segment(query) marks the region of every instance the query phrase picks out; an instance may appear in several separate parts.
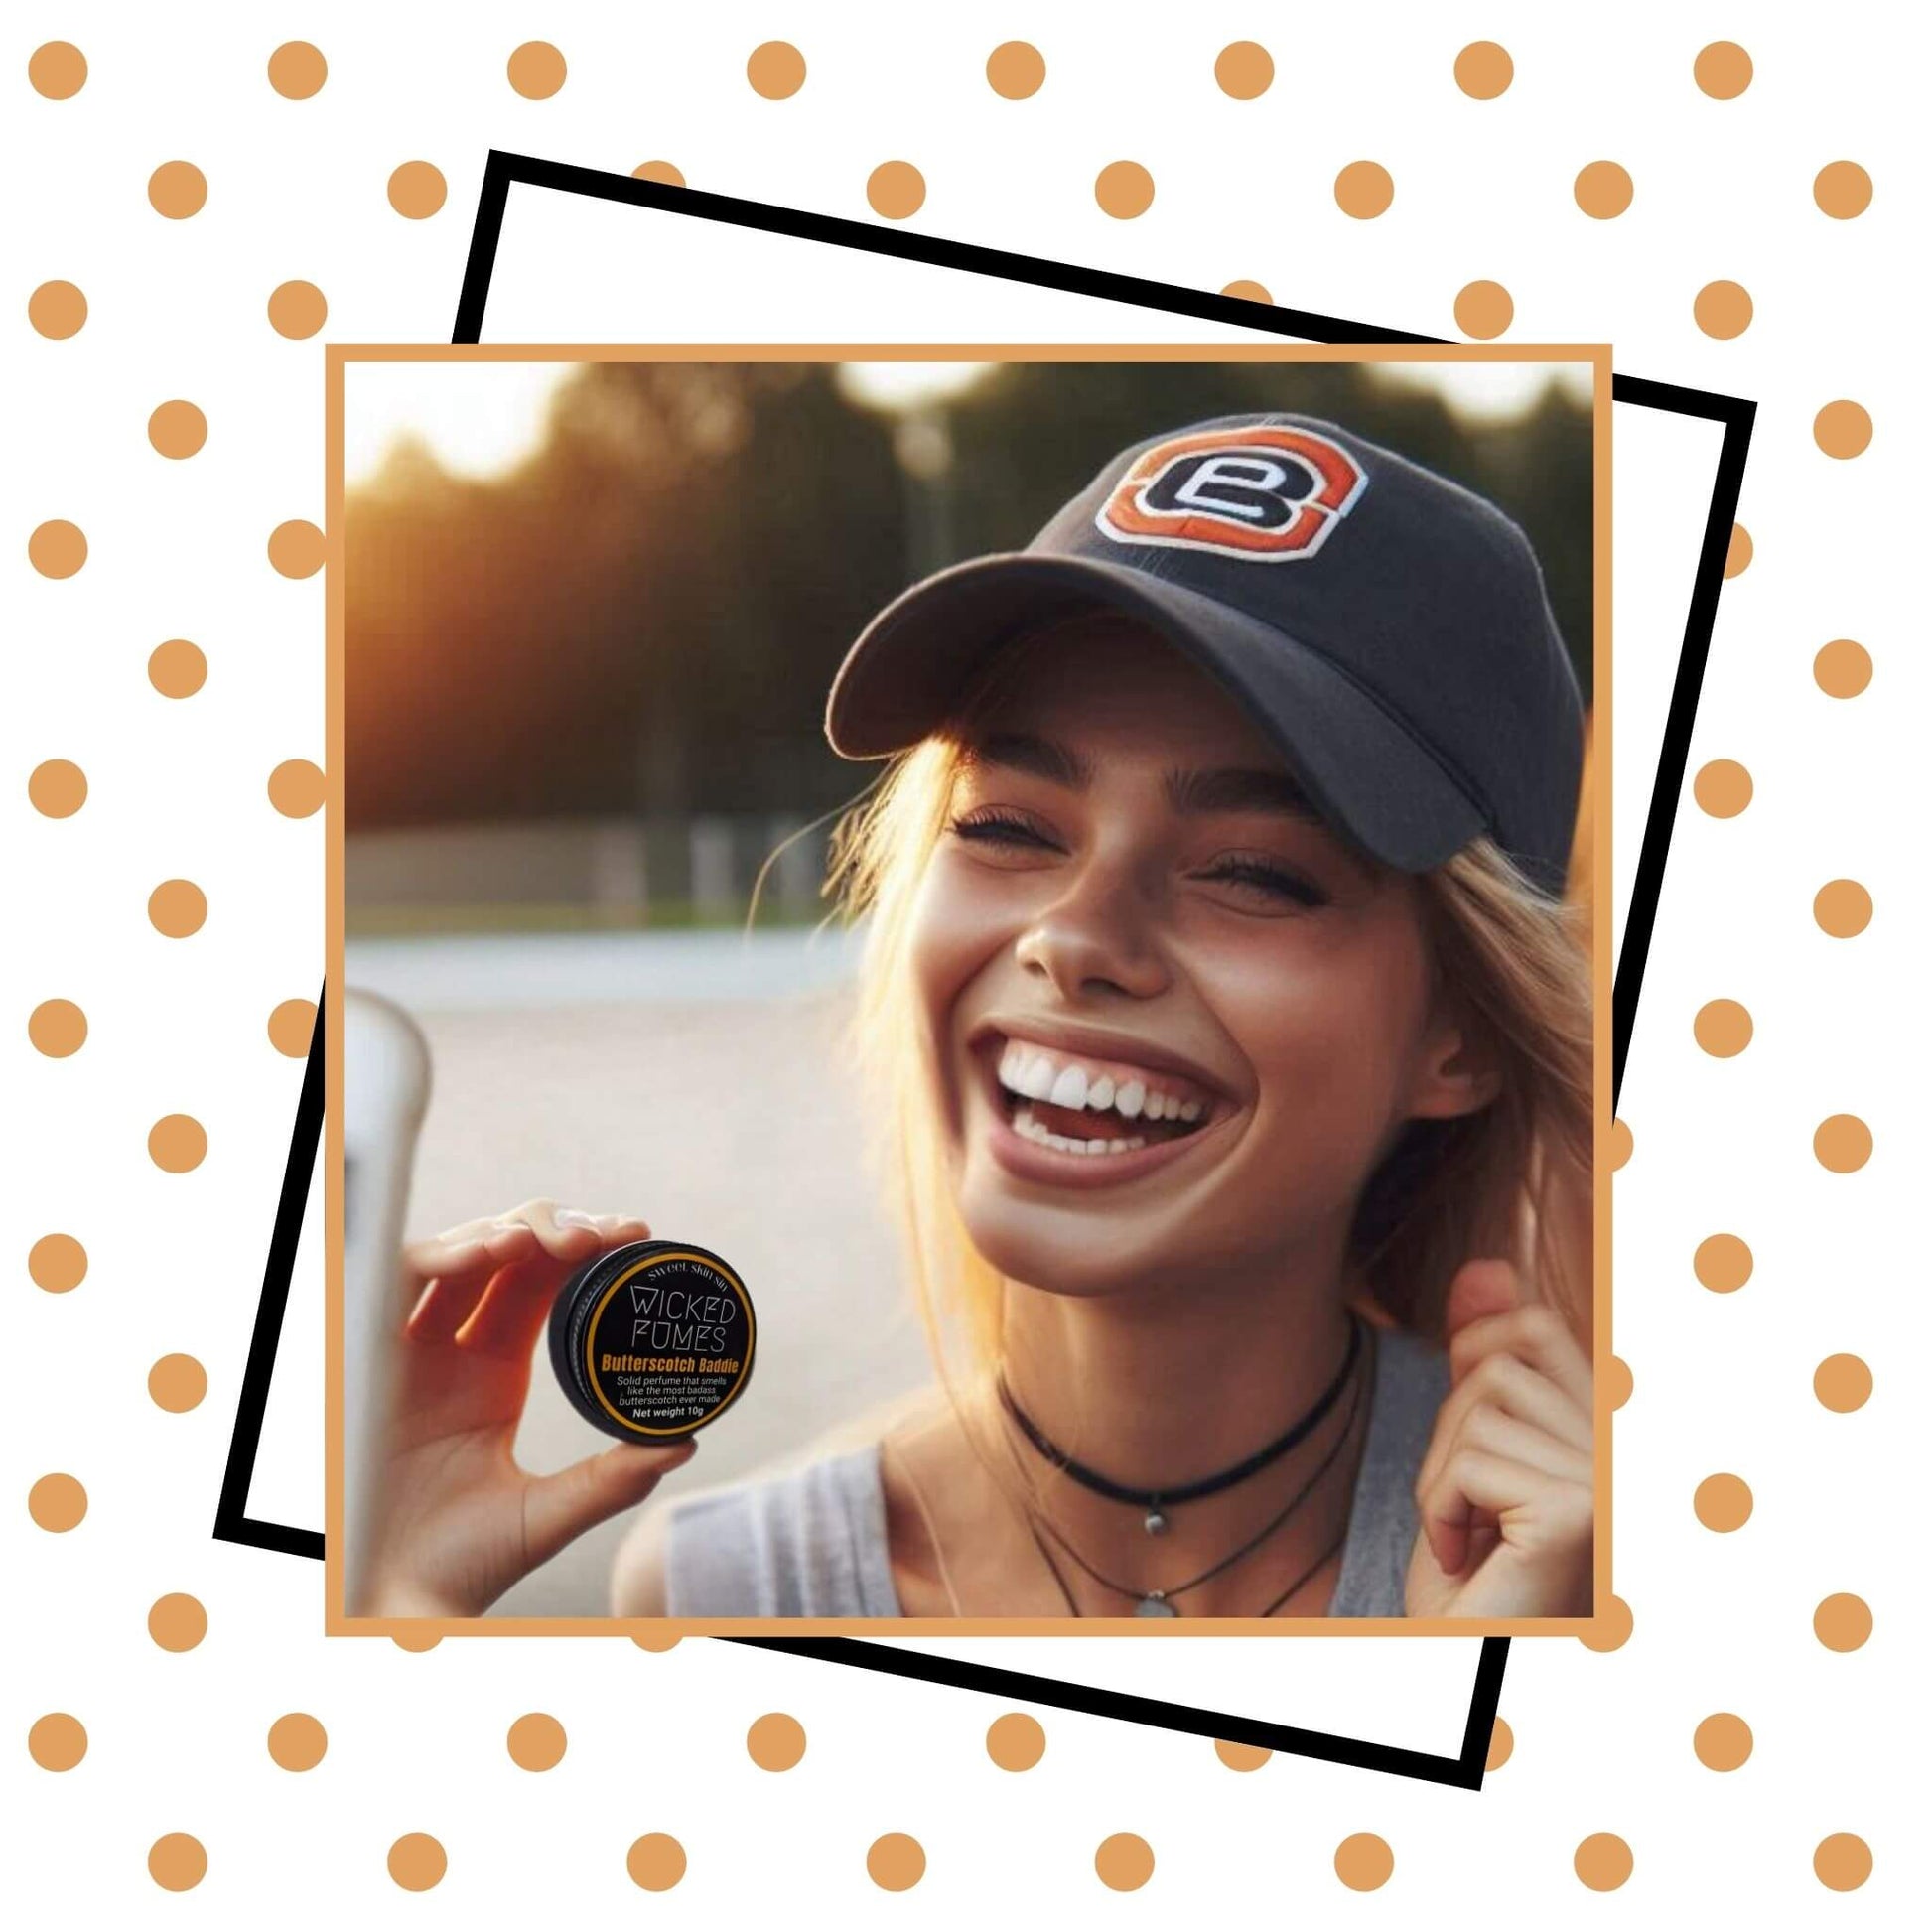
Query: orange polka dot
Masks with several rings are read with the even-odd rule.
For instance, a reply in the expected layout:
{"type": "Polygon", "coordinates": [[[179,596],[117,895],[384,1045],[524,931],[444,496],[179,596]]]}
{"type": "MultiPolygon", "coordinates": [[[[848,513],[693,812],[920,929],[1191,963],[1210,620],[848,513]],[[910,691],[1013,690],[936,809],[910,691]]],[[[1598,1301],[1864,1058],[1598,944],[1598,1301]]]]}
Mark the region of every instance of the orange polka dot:
{"type": "Polygon", "coordinates": [[[747,1731],[746,1746],[752,1760],[761,1769],[778,1772],[790,1769],[800,1761],[806,1748],[806,1737],[803,1727],[795,1718],[783,1713],[768,1713],[757,1719],[747,1731]]]}
{"type": "Polygon", "coordinates": [[[1273,1752],[1268,1748],[1226,1740],[1216,1740],[1214,1746],[1217,1757],[1229,1768],[1241,1772],[1248,1772],[1258,1769],[1270,1760],[1273,1752]]]}
{"type": "Polygon", "coordinates": [[[1513,301],[1506,289],[1495,281],[1479,280],[1465,285],[1457,294],[1454,304],[1454,315],[1457,327],[1466,335],[1479,340],[1490,340],[1503,334],[1513,321],[1513,301]]]}
{"type": "Polygon", "coordinates": [[[306,818],[318,811],[326,801],[326,783],[323,772],[308,759],[291,759],[279,764],[270,775],[268,785],[270,801],[278,812],[293,818],[306,818]]]}
{"type": "Polygon", "coordinates": [[[1045,1732],[1037,1721],[1030,1715],[1018,1712],[1005,1714],[990,1725],[986,1734],[986,1749],[991,1760],[1002,1769],[1015,1772],[1031,1769],[1040,1761],[1045,1749],[1045,1732]]]}
{"type": "Polygon", "coordinates": [[[1620,1119],[1614,1119],[1610,1128],[1610,1156],[1612,1172],[1620,1171],[1627,1163],[1633,1152],[1633,1135],[1627,1124],[1620,1119]]]}
{"type": "Polygon", "coordinates": [[[1718,41],[1704,47],[1694,61],[1694,77],[1699,88],[1709,97],[1720,100],[1728,100],[1740,96],[1750,85],[1753,72],[1751,59],[1743,48],[1732,42],[1718,41]]]}
{"type": "Polygon", "coordinates": [[[72,97],[84,86],[87,75],[87,64],[80,50],[70,43],[56,41],[40,45],[29,59],[28,71],[30,84],[39,95],[52,100],[65,100],[72,97]]]}
{"type": "Polygon", "coordinates": [[[78,1764],[86,1754],[87,1732],[78,1720],[66,1713],[52,1713],[37,1720],[29,1731],[29,1751],[35,1763],[43,1769],[53,1772],[65,1772],[78,1764]]]}
{"type": "Polygon", "coordinates": [[[1843,160],[1827,164],[1815,178],[1813,188],[1814,201],[1822,212],[1836,219],[1852,219],[1863,213],[1870,204],[1873,191],[1871,179],[1865,170],[1857,163],[1843,160]]]}
{"type": "Polygon", "coordinates": [[[1754,552],[1753,543],[1748,529],[1740,523],[1733,523],[1723,574],[1726,580],[1739,576],[1750,566],[1754,552]]]}
{"type": "Polygon", "coordinates": [[[1274,79],[1275,69],[1272,58],[1265,48],[1253,41],[1239,41],[1224,47],[1216,59],[1214,69],[1216,82],[1225,94],[1239,100],[1254,100],[1267,91],[1274,79]]]}
{"type": "Polygon", "coordinates": [[[992,89],[1003,98],[1014,100],[1029,98],[1039,90],[1045,78],[1045,63],[1036,48],[1024,41],[1009,41],[996,47],[986,63],[986,78],[992,89]]]}
{"type": "Polygon", "coordinates": [[[1627,211],[1633,198],[1633,182],[1626,169],[1614,161],[1599,160],[1588,164],[1578,173],[1573,186],[1574,198],[1579,208],[1592,218],[1600,220],[1614,219],[1627,211]]]}
{"type": "Polygon", "coordinates": [[[1468,44],[1457,54],[1453,70],[1456,84],[1465,95],[1475,99],[1486,100],[1496,98],[1508,89],[1513,79],[1513,61],[1505,49],[1493,42],[1482,41],[1468,44]]]}
{"type": "Polygon", "coordinates": [[[155,1841],[149,1852],[148,1866],[153,1881],[162,1888],[175,1892],[190,1890],[200,1883],[206,1874],[207,1866],[206,1850],[198,1839],[186,1833],[170,1833],[155,1841]]]}
{"type": "Polygon", "coordinates": [[[272,1760],[278,1767],[291,1772],[306,1772],[321,1762],[327,1750],[327,1735],[324,1726],[311,1715],[291,1712],[276,1720],[268,1731],[267,1746],[272,1760]]]}
{"type": "Polygon", "coordinates": [[[1155,1862],[1152,1848],[1145,1839],[1134,1833],[1114,1833],[1103,1840],[1096,1850],[1094,1861],[1095,1869],[1103,1884],[1116,1891],[1132,1891],[1144,1886],[1152,1875],[1155,1862]]]}
{"type": "Polygon", "coordinates": [[[676,1632],[666,1632],[656,1629],[645,1629],[632,1633],[631,1639],[636,1646],[649,1652],[658,1653],[665,1652],[677,1646],[680,1640],[680,1634],[676,1632]]]}
{"type": "Polygon", "coordinates": [[[387,1866],[389,1874],[398,1887],[415,1892],[427,1891],[440,1883],[447,1871],[448,1863],[445,1849],[435,1837],[422,1833],[410,1833],[397,1838],[389,1849],[387,1866]]]}
{"type": "Polygon", "coordinates": [[[760,97],[774,100],[792,97],[801,89],[806,77],[806,66],[803,56],[795,46],[781,41],[770,41],[758,46],[748,59],[746,71],[749,83],[760,97]]]}
{"type": "Polygon", "coordinates": [[[88,308],[83,292],[71,282],[57,280],[40,284],[30,297],[28,307],[29,322],[39,335],[51,340],[67,340],[78,333],[86,321],[88,308]]]}
{"type": "Polygon", "coordinates": [[[1738,1476],[1727,1472],[1706,1477],[1697,1487],[1694,1497],[1694,1509],[1698,1519],[1705,1527],[1719,1533],[1733,1533],[1747,1522],[1753,1510],[1753,1498],[1748,1485],[1738,1476]]]}
{"type": "Polygon", "coordinates": [[[1873,1625],[1871,1610],[1863,1599],[1854,1593],[1836,1593],[1823,1599],[1814,1613],[1813,1623],[1814,1633],[1821,1644],[1836,1652],[1845,1653],[1859,1649],[1869,1639],[1873,1625]]]}
{"type": "Polygon", "coordinates": [[[31,804],[45,817],[65,818],[72,815],[80,809],[87,795],[87,783],[84,774],[78,766],[66,759],[52,759],[39,764],[30,775],[28,789],[31,804]]]}
{"type": "Polygon", "coordinates": [[[440,170],[427,161],[413,160],[400,165],[391,173],[387,185],[387,197],[392,207],[398,214],[410,219],[427,219],[440,211],[447,199],[447,184],[440,170]]]}
{"type": "Polygon", "coordinates": [[[86,1251],[78,1240],[63,1232],[44,1236],[35,1242],[29,1254],[29,1276],[43,1291],[59,1294],[70,1292],[84,1280],[88,1265],[86,1251]]]}
{"type": "Polygon", "coordinates": [[[1633,1616],[1629,1606],[1622,1598],[1611,1595],[1602,1614],[1594,1618],[1589,1629],[1580,1634],[1579,1640],[1586,1648],[1598,1653],[1607,1653],[1620,1649],[1628,1640],[1633,1630],[1633,1616]]]}
{"type": "Polygon", "coordinates": [[[29,1492],[28,1502],[30,1517],[39,1528],[52,1533],[65,1533],[76,1527],[84,1518],[88,1504],[86,1490],[76,1478],[64,1472],[44,1476],[35,1482],[29,1492]]]}
{"type": "Polygon", "coordinates": [[[1333,1864],[1337,1876],[1348,1889],[1362,1892],[1375,1890],[1387,1883],[1393,1872],[1393,1852],[1386,1840],[1375,1834],[1364,1832],[1350,1835],[1338,1845],[1333,1856],[1333,1864]]]}
{"type": "Polygon", "coordinates": [[[207,1613],[202,1603],[191,1594],[175,1592],[162,1596],[152,1605],[148,1618],[149,1633],[158,1647],[174,1653],[181,1653],[196,1648],[206,1637],[207,1626],[207,1613]]]}
{"type": "Polygon", "coordinates": [[[1750,1248],[1741,1238],[1729,1233],[1720,1233],[1707,1237],[1696,1250],[1693,1264],[1698,1280],[1713,1293],[1730,1293],[1742,1287],[1750,1278],[1755,1263],[1750,1248]]]}
{"type": "Polygon", "coordinates": [[[311,1047],[317,1015],[316,1002],[297,998],[281,1002],[270,1015],[267,1029],[270,1041],[276,1050],[291,1058],[306,1058],[311,1047]]]}
{"type": "Polygon", "coordinates": [[[1813,905],[1814,918],[1821,929],[1831,936],[1845,938],[1857,936],[1866,930],[1872,915],[1872,901],[1869,894],[1860,882],[1842,879],[1829,882],[1815,895],[1813,905]]]}
{"type": "Polygon", "coordinates": [[[1866,1842],[1855,1833],[1835,1833],[1820,1841],[1814,1852],[1814,1871],[1820,1882],[1828,1888],[1842,1892],[1857,1889],[1869,1879],[1873,1865],[1872,1854],[1866,1842]]]}
{"type": "Polygon", "coordinates": [[[1753,1024],[1747,1010],[1740,1003],[1727,999],[1710,1001],[1699,1010],[1694,1022],[1694,1035],[1704,1051],[1715,1057],[1733,1057],[1744,1050],[1753,1036],[1753,1024]]]}
{"type": "Polygon", "coordinates": [[[1577,1877],[1587,1888],[1600,1892],[1617,1889],[1629,1879],[1633,1868],[1633,1856],[1627,1842],[1615,1834],[1600,1833],[1585,1838],[1577,1847],[1573,1862],[1577,1877]]]}
{"type": "Polygon", "coordinates": [[[1394,184],[1389,171],[1377,162],[1362,160],[1350,163],[1339,172],[1333,186],[1334,199],[1341,211],[1353,218],[1365,220],[1379,217],[1393,204],[1394,184]]]}
{"type": "Polygon", "coordinates": [[[1095,181],[1095,198],[1103,211],[1117,219],[1138,218],[1153,204],[1156,186],[1149,171],[1137,162],[1123,160],[1107,164],[1095,181]]]}
{"type": "Polygon", "coordinates": [[[57,999],[40,1003],[30,1015],[28,1030],[31,1043],[41,1054],[55,1058],[69,1057],[80,1049],[87,1037],[87,1023],[83,1011],[71,1001],[57,999]]]}
{"type": "Polygon", "coordinates": [[[319,49],[307,42],[293,41],[280,45],[269,58],[267,69],[269,82],[276,93],[289,100],[306,100],[318,93],[327,80],[327,63],[319,49]]]}
{"type": "Polygon", "coordinates": [[[1219,293],[1225,296],[1265,304],[1273,304],[1272,295],[1264,285],[1252,280],[1236,280],[1224,286],[1219,293]]]}
{"type": "Polygon", "coordinates": [[[1605,1366],[1605,1379],[1610,1408],[1615,1412],[1625,1406],[1633,1391],[1633,1376],[1627,1364],[1619,1357],[1612,1355],[1605,1366]]]}
{"type": "Polygon", "coordinates": [[[1821,648],[1813,660],[1813,678],[1822,692],[1834,698],[1847,699],[1860,695],[1869,684],[1873,662],[1865,648],[1852,639],[1836,639],[1821,648]]]}
{"type": "Polygon", "coordinates": [[[561,1761],[568,1746],[564,1726],[551,1715],[531,1712],[517,1719],[507,1731],[506,1744],[509,1756],[518,1767],[531,1772],[548,1771],[561,1761]]]}
{"type": "Polygon", "coordinates": [[[1863,1121],[1853,1115],[1835,1115],[1822,1122],[1814,1134],[1814,1153],[1820,1164],[1834,1173],[1851,1173],[1863,1168],[1869,1159],[1873,1148],[1873,1140],[1869,1129],[1863,1121]]]}
{"type": "Polygon", "coordinates": [[[392,1634],[391,1641],[401,1650],[414,1654],[424,1654],[434,1649],[443,1641],[440,1633],[429,1627],[416,1627],[412,1625],[392,1634]]]}
{"type": "Polygon", "coordinates": [[[328,304],[321,290],[308,281],[292,280],[278,285],[268,299],[267,314],[271,327],[282,337],[293,340],[305,340],[313,337],[325,326],[328,314],[328,304]]]}
{"type": "Polygon", "coordinates": [[[155,888],[148,900],[148,915],[155,930],[168,937],[179,938],[190,936],[200,931],[206,920],[207,908],[206,897],[198,886],[187,880],[169,880],[155,888]]]}
{"type": "Polygon", "coordinates": [[[924,1875],[926,1861],[922,1846],[909,1835],[894,1832],[878,1837],[869,1848],[866,1861],[868,1873],[877,1886],[888,1891],[904,1891],[917,1884],[924,1875]]]}
{"type": "Polygon", "coordinates": [[[190,1172],[201,1165],[207,1154],[207,1138],[205,1129],[191,1116],[178,1114],[164,1117],[155,1123],[148,1136],[148,1150],[153,1163],[166,1172],[177,1173],[190,1172]]]}
{"type": "Polygon", "coordinates": [[[1693,794],[1698,804],[1708,815],[1718,818],[1733,818],[1747,808],[1753,794],[1752,780],[1747,769],[1738,762],[1728,759],[1713,759],[1700,768],[1693,781],[1693,794]]]}
{"type": "Polygon", "coordinates": [[[626,1856],[626,1868],[631,1879],[639,1888],[651,1891],[663,1891],[673,1888],[684,1877],[687,1867],[686,1853],[677,1838],[663,1833],[651,1833],[638,1838],[631,1845],[626,1856]]]}
{"type": "Polygon", "coordinates": [[[867,184],[867,199],[875,212],[888,219],[904,219],[918,211],[924,201],[926,192],[924,179],[916,167],[904,161],[894,160],[883,163],[872,171],[867,184]]]}
{"type": "Polygon", "coordinates": [[[1719,1713],[1706,1718],[1697,1725],[1693,1741],[1696,1757],[1709,1769],[1725,1772],[1737,1769],[1748,1759],[1754,1743],[1748,1724],[1734,1714],[1719,1713]]]}
{"type": "Polygon", "coordinates": [[[1841,1353],[1825,1358],[1818,1366],[1814,1375],[1814,1392],[1821,1405],[1836,1413],[1852,1413],[1863,1407],[1872,1394],[1873,1380],[1869,1366],[1857,1354],[1841,1353]]]}
{"type": "Polygon", "coordinates": [[[1858,457],[1868,447],[1872,434],[1872,421],[1867,411],[1855,401],[1841,399],[1828,404],[1817,413],[1813,427],[1815,442],[1823,453],[1840,461],[1858,457]]]}
{"type": "Polygon", "coordinates": [[[559,49],[547,42],[531,41],[519,45],[509,57],[506,68],[509,84],[518,95],[533,100],[550,98],[560,91],[566,80],[567,65],[559,49]]]}
{"type": "Polygon", "coordinates": [[[153,1365],[148,1376],[148,1389],[151,1398],[158,1407],[170,1413],[186,1413],[197,1407],[207,1394],[207,1380],[204,1366],[191,1355],[176,1353],[159,1358],[153,1365]]]}
{"type": "Polygon", "coordinates": [[[1729,340],[1741,335],[1749,326],[1753,315],[1753,305],[1748,292],[1734,281],[1719,280],[1705,285],[1694,300],[1694,316],[1699,328],[1713,339],[1729,340]]]}
{"type": "Polygon", "coordinates": [[[182,699],[197,694],[207,679],[207,658],[198,646],[185,639],[171,639],[156,647],[148,659],[148,678],[156,691],[170,699],[182,699]]]}
{"type": "Polygon", "coordinates": [[[685,176],[674,164],[664,160],[652,160],[639,164],[632,172],[633,178],[681,188],[687,185],[685,176]]]}
{"type": "Polygon", "coordinates": [[[1485,1761],[1485,1771],[1495,1771],[1508,1762],[1513,1753],[1514,1745],[1513,1730],[1506,1721],[1497,1716],[1492,1722],[1492,1734],[1485,1761]]]}
{"type": "Polygon", "coordinates": [[[178,220],[192,218],[207,204],[207,186],[205,175],[192,163],[176,160],[164,164],[155,170],[148,183],[148,198],[155,210],[166,218],[178,220]]]}
{"type": "Polygon", "coordinates": [[[64,519],[54,519],[38,525],[30,535],[28,549],[30,563],[37,572],[50,579],[64,580],[76,574],[85,564],[89,549],[83,532],[71,522],[64,519]]]}
{"type": "Polygon", "coordinates": [[[183,460],[198,454],[206,444],[207,429],[206,416],[199,407],[186,400],[177,399],[162,403],[153,411],[148,422],[148,437],[153,448],[162,456],[175,460],[183,460]]]}
{"type": "Polygon", "coordinates": [[[268,541],[268,554],[271,565],[279,574],[291,579],[306,579],[322,568],[326,559],[326,544],[323,532],[310,521],[293,518],[276,526],[268,541]]]}

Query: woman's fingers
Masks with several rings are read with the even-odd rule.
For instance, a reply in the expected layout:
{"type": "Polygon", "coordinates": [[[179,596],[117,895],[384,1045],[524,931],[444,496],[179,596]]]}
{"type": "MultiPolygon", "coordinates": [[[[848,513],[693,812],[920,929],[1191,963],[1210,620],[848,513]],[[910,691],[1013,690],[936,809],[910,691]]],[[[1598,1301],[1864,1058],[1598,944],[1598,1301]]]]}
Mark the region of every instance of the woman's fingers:
{"type": "Polygon", "coordinates": [[[1594,1505],[1588,1485],[1467,1445],[1457,1449],[1418,1500],[1420,1526],[1441,1569],[1451,1578],[1462,1571],[1469,1552],[1470,1533],[1479,1513],[1494,1517],[1506,1539],[1512,1526],[1530,1518],[1551,1543],[1589,1538],[1594,1505]]]}
{"type": "Polygon", "coordinates": [[[621,1444],[550,1475],[530,1478],[525,1492],[524,1523],[526,1568],[536,1568],[590,1528],[645,1498],[663,1476],[690,1459],[697,1449],[696,1441],[687,1437],[684,1442],[663,1448],[621,1444]]]}
{"type": "Polygon", "coordinates": [[[1454,1387],[1442,1405],[1418,1478],[1418,1486],[1427,1485],[1459,1435],[1467,1418],[1479,1409],[1493,1410],[1540,1429],[1588,1460],[1593,1448],[1593,1423],[1588,1414],[1571,1401],[1558,1384],[1512,1354],[1500,1350],[1477,1363],[1454,1387]]]}
{"type": "Polygon", "coordinates": [[[1448,1348],[1451,1380],[1457,1383],[1488,1355],[1500,1351],[1510,1352],[1549,1378],[1587,1415],[1593,1414],[1591,1367],[1563,1318],[1545,1304],[1533,1303],[1472,1320],[1453,1334],[1448,1348]]]}

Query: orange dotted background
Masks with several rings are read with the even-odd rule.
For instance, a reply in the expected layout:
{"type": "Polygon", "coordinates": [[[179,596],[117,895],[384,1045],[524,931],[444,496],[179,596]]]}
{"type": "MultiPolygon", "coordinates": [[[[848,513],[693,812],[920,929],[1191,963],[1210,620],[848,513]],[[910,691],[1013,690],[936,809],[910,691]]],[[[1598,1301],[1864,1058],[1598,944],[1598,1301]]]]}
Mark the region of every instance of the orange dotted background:
{"type": "Polygon", "coordinates": [[[1514,1907],[1565,1924],[1588,1889],[1634,1919],[1700,1908],[1809,1924],[1859,1889],[1891,1921],[1924,1886],[1922,1836],[1890,1759],[1912,1655],[1915,1452],[1896,1398],[1924,1332],[1914,1205],[1928,1170],[1918,1071],[1916,719],[1923,716],[1918,467],[1905,437],[1923,386],[1904,278],[1925,229],[1913,78],[1876,7],[1697,27],[1695,9],[1401,8],[1250,18],[1266,45],[1168,9],[1035,6],[913,33],[882,6],[613,18],[589,6],[469,9],[458,26],[355,3],[316,16],[314,46],[249,13],[12,22],[5,118],[15,186],[9,696],[13,1173],[8,1567],[15,1842],[0,1888],[35,1924],[153,1913],[156,1887],[232,1915],[400,1913],[405,1892],[462,1894],[469,1923],[512,1924],[673,1889],[733,1918],[911,1889],[965,1909],[1108,1911],[1107,1893],[1142,1891],[1188,1918],[1269,1899],[1342,1924],[1380,1892],[1420,1923],[1490,1925],[1514,1907]],[[1613,341],[1620,370],[1757,397],[1760,409],[1616,1131],[1616,1608],[1600,1638],[1514,1645],[1483,1792],[1462,1794],[709,1642],[327,1643],[317,1567],[208,1538],[322,963],[322,341],[447,340],[485,150],[490,144],[1467,339],[1613,341]]]}

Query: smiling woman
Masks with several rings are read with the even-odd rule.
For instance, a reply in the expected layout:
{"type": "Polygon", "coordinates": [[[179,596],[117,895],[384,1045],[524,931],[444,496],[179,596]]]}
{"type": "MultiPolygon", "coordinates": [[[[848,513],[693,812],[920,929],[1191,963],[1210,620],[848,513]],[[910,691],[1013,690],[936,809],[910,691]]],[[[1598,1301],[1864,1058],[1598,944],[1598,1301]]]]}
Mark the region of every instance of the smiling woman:
{"type": "Polygon", "coordinates": [[[1564,1237],[1590,1188],[1592,1008],[1581,910],[1561,897],[1579,796],[1583,705],[1526,540],[1491,504],[1332,425],[1283,416],[1202,423],[1122,452],[1025,552],[972,560],[915,586],[872,622],[841,667],[826,720],[836,750],[893,760],[876,795],[842,825],[835,869],[848,912],[872,915],[853,1046],[874,1088],[875,1157],[896,1195],[944,1392],[855,1451],[687,1499],[639,1527],[618,1568],[618,1609],[683,1615],[1585,1616],[1591,1609],[1592,1463],[1588,1283],[1564,1237]]]}

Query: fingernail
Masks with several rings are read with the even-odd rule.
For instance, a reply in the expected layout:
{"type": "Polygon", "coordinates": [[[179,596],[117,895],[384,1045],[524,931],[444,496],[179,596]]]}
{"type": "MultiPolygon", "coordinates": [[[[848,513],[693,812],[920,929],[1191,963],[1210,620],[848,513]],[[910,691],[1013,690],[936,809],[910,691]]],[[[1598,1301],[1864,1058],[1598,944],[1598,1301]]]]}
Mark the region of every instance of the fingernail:
{"type": "Polygon", "coordinates": [[[556,1211],[554,1218],[559,1226],[579,1228],[594,1232],[601,1231],[595,1218],[578,1210],[562,1209],[556,1211]]]}

